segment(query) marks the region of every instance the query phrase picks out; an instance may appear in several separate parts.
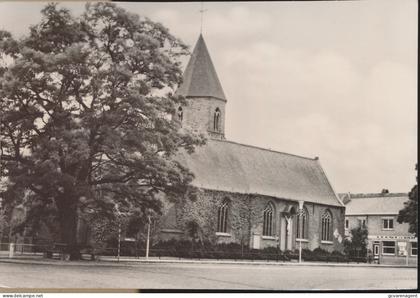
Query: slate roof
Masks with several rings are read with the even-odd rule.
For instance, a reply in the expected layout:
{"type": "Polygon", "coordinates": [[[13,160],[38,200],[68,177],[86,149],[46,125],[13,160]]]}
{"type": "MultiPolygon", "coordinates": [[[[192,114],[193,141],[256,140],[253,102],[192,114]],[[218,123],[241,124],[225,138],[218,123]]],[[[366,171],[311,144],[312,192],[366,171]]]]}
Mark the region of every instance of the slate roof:
{"type": "Polygon", "coordinates": [[[346,205],[346,215],[397,215],[400,210],[404,208],[404,202],[408,201],[408,195],[406,194],[386,195],[386,196],[378,194],[375,196],[370,195],[368,196],[362,196],[362,195],[358,197],[353,195],[350,201],[346,205]]]}
{"type": "Polygon", "coordinates": [[[194,185],[201,188],[247,194],[256,194],[297,201],[299,200],[333,206],[344,206],[337,197],[328,180],[318,160],[274,151],[224,140],[208,140],[206,145],[196,148],[194,154],[180,153],[177,158],[180,163],[186,166],[195,174],[194,185]]]}
{"type": "Polygon", "coordinates": [[[202,35],[200,34],[189,61],[183,75],[183,82],[179,87],[176,92],[177,95],[182,95],[186,97],[214,97],[222,100],[226,100],[222,87],[217,75],[208,50],[202,35]]]}

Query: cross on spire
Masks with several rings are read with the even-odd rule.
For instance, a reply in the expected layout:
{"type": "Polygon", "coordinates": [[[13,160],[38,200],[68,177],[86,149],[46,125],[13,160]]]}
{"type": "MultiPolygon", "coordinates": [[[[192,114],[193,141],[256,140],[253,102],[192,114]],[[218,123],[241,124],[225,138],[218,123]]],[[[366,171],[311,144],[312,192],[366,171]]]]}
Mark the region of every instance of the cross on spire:
{"type": "Polygon", "coordinates": [[[203,15],[207,10],[208,9],[203,9],[203,1],[201,1],[201,9],[199,11],[201,14],[200,30],[200,34],[202,33],[203,21],[203,15]]]}

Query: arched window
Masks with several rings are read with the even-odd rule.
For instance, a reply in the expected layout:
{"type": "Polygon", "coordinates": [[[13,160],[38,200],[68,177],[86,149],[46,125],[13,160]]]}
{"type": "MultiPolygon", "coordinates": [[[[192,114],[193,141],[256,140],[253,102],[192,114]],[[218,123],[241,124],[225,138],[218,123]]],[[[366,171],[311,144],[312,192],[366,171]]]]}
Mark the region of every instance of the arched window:
{"type": "Polygon", "coordinates": [[[266,207],[263,212],[263,236],[273,236],[273,213],[274,209],[272,204],[270,202],[266,207]]]}
{"type": "Polygon", "coordinates": [[[296,238],[299,239],[307,239],[308,234],[307,229],[308,231],[308,221],[309,217],[307,209],[304,207],[301,211],[297,213],[296,218],[296,238]]]}
{"type": "Polygon", "coordinates": [[[321,218],[322,228],[322,235],[321,240],[324,241],[331,241],[332,239],[332,216],[331,214],[327,209],[323,214],[321,218]]]}
{"type": "Polygon", "coordinates": [[[218,132],[219,130],[220,132],[220,109],[218,108],[216,108],[214,115],[214,117],[213,130],[218,132]]]}
{"type": "Polygon", "coordinates": [[[217,228],[217,232],[226,233],[227,233],[228,214],[229,200],[227,199],[225,199],[219,207],[218,210],[218,217],[217,228]]]}
{"type": "Polygon", "coordinates": [[[178,111],[177,113],[178,119],[182,124],[183,118],[183,111],[182,107],[180,107],[179,106],[178,111]]]}

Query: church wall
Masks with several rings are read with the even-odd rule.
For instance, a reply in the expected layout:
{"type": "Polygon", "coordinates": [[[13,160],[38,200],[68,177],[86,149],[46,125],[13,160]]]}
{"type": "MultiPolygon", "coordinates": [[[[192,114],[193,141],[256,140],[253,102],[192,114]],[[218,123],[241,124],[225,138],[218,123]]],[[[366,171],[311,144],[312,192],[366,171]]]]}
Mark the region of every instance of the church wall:
{"type": "Polygon", "coordinates": [[[283,240],[280,234],[283,232],[281,219],[280,212],[286,208],[290,203],[286,201],[262,196],[255,198],[256,202],[259,206],[259,220],[254,223],[256,224],[253,228],[253,238],[251,242],[251,247],[257,248],[258,244],[254,243],[256,239],[254,237],[260,237],[260,247],[261,249],[269,247],[278,247],[283,240]],[[272,203],[274,207],[273,218],[274,223],[273,224],[273,236],[263,236],[263,212],[266,207],[269,203],[272,203]]]}
{"type": "MultiPolygon", "coordinates": [[[[342,242],[344,238],[344,208],[325,206],[307,202],[305,202],[304,205],[308,213],[309,219],[307,226],[307,241],[302,241],[302,248],[313,250],[319,247],[325,250],[330,251],[336,250],[341,251],[343,250],[343,246],[342,242]],[[332,243],[326,243],[321,241],[321,217],[323,213],[327,209],[332,213],[333,221],[333,231],[337,230],[338,234],[336,233],[337,237],[332,236],[333,240],[332,243]],[[341,242],[338,238],[339,234],[341,237],[341,242]]],[[[260,248],[262,248],[279,245],[282,250],[286,250],[288,248],[282,242],[286,241],[286,228],[281,226],[286,224],[282,219],[283,215],[280,213],[290,207],[298,208],[298,203],[296,202],[279,199],[273,199],[260,197],[255,199],[257,199],[261,216],[260,220],[253,230],[253,235],[261,235],[260,248]],[[272,202],[275,207],[275,213],[274,224],[275,228],[273,237],[262,236],[263,222],[262,211],[269,202],[272,202]]],[[[291,234],[291,250],[298,249],[300,243],[296,241],[296,232],[297,226],[295,218],[293,222],[293,227],[290,232],[291,234]]]]}
{"type": "MultiPolygon", "coordinates": [[[[196,202],[187,201],[176,208],[176,219],[174,213],[174,207],[168,215],[162,228],[162,240],[171,238],[182,239],[188,239],[187,233],[183,233],[185,223],[191,220],[197,222],[202,230],[200,238],[215,243],[228,243],[232,242],[239,243],[243,242],[245,246],[255,247],[254,241],[258,241],[260,250],[266,247],[279,247],[283,250],[286,250],[282,243],[285,239],[285,230],[282,212],[292,207],[298,210],[298,202],[263,196],[252,195],[201,189],[196,202]],[[218,208],[225,198],[229,199],[228,226],[227,233],[217,233],[217,212],[218,208]],[[270,201],[274,207],[273,217],[274,225],[273,237],[262,236],[263,224],[263,211],[270,201]]],[[[305,206],[309,216],[307,241],[302,242],[302,248],[313,250],[319,247],[328,251],[343,251],[343,245],[339,240],[338,234],[344,240],[344,208],[326,206],[305,202],[305,206]],[[321,238],[321,217],[326,208],[332,213],[333,231],[337,230],[336,237],[332,236],[332,243],[322,243],[321,238]]],[[[291,231],[291,250],[298,249],[299,244],[296,240],[296,222],[291,231]]]]}
{"type": "Polygon", "coordinates": [[[313,249],[319,247],[330,252],[336,250],[343,251],[344,232],[344,208],[326,206],[322,205],[314,205],[314,213],[312,225],[312,231],[311,235],[314,238],[312,244],[313,249]],[[333,230],[332,243],[326,243],[321,240],[322,220],[321,221],[322,214],[327,210],[331,211],[333,224],[332,223],[333,230]],[[319,233],[313,233],[317,228],[319,233]]]}
{"type": "Polygon", "coordinates": [[[196,97],[188,99],[188,105],[184,109],[184,121],[183,126],[193,128],[195,132],[203,132],[208,133],[209,130],[213,132],[213,119],[216,108],[219,108],[221,113],[220,124],[220,133],[211,133],[212,137],[215,137],[220,139],[224,136],[225,118],[225,102],[214,98],[201,98],[196,97]]]}

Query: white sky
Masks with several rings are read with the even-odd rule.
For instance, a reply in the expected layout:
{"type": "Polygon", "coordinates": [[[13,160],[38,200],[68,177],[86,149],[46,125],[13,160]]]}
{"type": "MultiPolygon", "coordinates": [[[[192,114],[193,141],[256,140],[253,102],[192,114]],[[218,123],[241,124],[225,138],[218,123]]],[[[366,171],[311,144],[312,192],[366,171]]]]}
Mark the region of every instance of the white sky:
{"type": "MultiPolygon", "coordinates": [[[[289,153],[311,157],[318,156],[336,192],[380,192],[383,187],[393,192],[408,192],[415,183],[417,155],[417,0],[367,0],[362,1],[270,2],[212,2],[203,4],[205,9],[203,34],[227,98],[226,133],[227,139],[289,153]]],[[[179,3],[122,3],[118,5],[162,23],[192,48],[197,40],[200,28],[200,2],[179,3]]],[[[2,2],[0,6],[0,28],[11,32],[17,37],[28,32],[28,25],[39,22],[41,9],[47,2],[2,2]]],[[[65,2],[60,5],[70,8],[75,16],[83,11],[84,3],[65,2]]]]}

